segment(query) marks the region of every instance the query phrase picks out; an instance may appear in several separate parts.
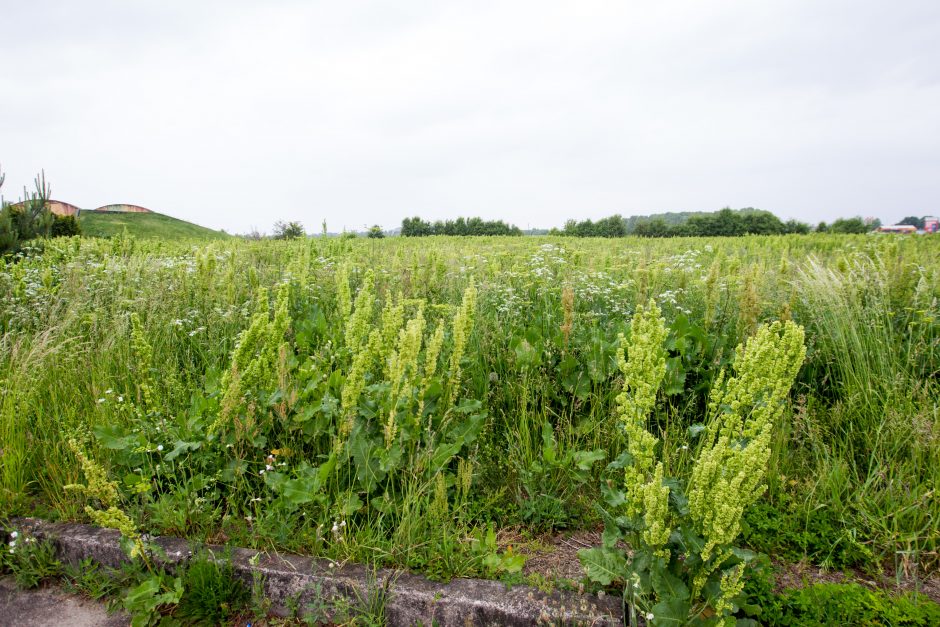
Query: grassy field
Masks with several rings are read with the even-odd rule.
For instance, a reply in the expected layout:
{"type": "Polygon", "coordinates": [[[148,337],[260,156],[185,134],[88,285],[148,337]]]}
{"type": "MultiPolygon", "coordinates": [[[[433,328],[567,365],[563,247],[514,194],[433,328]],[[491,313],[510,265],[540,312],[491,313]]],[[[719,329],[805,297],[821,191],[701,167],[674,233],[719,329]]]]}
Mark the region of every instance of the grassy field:
{"type": "Polygon", "coordinates": [[[158,213],[129,213],[82,211],[79,216],[79,222],[83,234],[94,237],[111,237],[122,234],[125,230],[132,236],[148,239],[222,239],[230,237],[224,233],[206,228],[198,225],[158,213]]]}
{"type": "MultiPolygon", "coordinates": [[[[695,566],[675,551],[717,559],[694,543],[721,535],[695,514],[706,453],[719,451],[727,421],[740,417],[744,435],[732,437],[714,474],[742,465],[756,482],[740,523],[727,540],[787,561],[925,579],[937,571],[940,542],[940,425],[940,237],[808,236],[699,239],[423,238],[317,239],[283,242],[58,239],[46,242],[43,255],[0,264],[0,505],[3,513],[85,521],[113,505],[141,531],[406,567],[435,577],[480,576],[513,578],[529,550],[557,530],[634,529],[636,542],[650,547],[649,578],[637,582],[661,600],[665,583],[695,566]],[[775,371],[791,341],[795,379],[775,371]],[[110,496],[92,486],[97,467],[117,488],[110,496]],[[652,515],[659,502],[668,533],[657,541],[652,515]],[[769,335],[766,323],[792,320],[769,335]],[[734,353],[751,336],[753,352],[734,353]],[[643,467],[647,435],[651,464],[643,467]]],[[[690,601],[701,618],[741,608],[721,609],[719,592],[692,584],[690,601]]],[[[615,587],[631,580],[624,561],[608,552],[610,577],[595,570],[590,580],[615,587]]],[[[720,561],[721,591],[734,588],[737,564],[729,552],[720,561]]]]}

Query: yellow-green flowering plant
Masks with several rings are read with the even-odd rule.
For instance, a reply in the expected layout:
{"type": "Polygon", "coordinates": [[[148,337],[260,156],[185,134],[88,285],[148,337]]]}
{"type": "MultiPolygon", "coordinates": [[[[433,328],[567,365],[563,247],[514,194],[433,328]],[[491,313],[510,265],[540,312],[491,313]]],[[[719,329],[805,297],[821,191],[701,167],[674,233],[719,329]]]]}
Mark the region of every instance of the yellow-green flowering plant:
{"type": "Polygon", "coordinates": [[[789,391],[805,356],[803,328],[789,321],[765,325],[736,350],[733,375],[719,374],[710,394],[706,424],[690,428],[690,437],[702,436],[689,477],[671,478],[665,476],[664,456],[658,439],[647,428],[666,369],[666,324],[652,300],[633,317],[629,342],[621,335],[618,363],[625,381],[617,402],[618,417],[627,437],[627,450],[608,467],[612,473],[603,489],[607,506],[602,511],[606,521],[602,547],[580,551],[580,557],[589,578],[604,585],[622,583],[632,625],[641,616],[653,624],[732,624],[741,603],[745,569],[753,554],[735,547],[745,509],[763,493],[773,428],[782,416],[789,391]],[[631,548],[624,552],[621,541],[631,548]]]}

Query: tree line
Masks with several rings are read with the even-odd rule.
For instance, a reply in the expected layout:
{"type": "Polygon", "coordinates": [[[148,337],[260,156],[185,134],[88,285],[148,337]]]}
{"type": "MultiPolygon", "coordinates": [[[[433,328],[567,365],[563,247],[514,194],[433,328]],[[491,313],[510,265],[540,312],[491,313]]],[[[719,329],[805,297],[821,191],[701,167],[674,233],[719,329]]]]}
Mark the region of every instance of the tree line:
{"type": "Polygon", "coordinates": [[[646,237],[722,236],[738,236],[750,234],[765,235],[797,233],[808,233],[812,230],[809,225],[795,220],[783,221],[769,211],[748,208],[737,210],[727,208],[711,213],[684,213],[668,214],[669,220],[661,216],[651,216],[645,219],[634,217],[625,219],[618,214],[597,221],[587,220],[581,221],[569,220],[557,234],[578,237],[620,237],[631,235],[646,237]]]}
{"type": "Polygon", "coordinates": [[[453,220],[429,222],[417,217],[403,219],[400,235],[407,237],[416,237],[436,235],[475,236],[522,236],[522,231],[516,226],[510,225],[501,220],[491,221],[486,221],[479,217],[465,218],[461,217],[453,220]]]}

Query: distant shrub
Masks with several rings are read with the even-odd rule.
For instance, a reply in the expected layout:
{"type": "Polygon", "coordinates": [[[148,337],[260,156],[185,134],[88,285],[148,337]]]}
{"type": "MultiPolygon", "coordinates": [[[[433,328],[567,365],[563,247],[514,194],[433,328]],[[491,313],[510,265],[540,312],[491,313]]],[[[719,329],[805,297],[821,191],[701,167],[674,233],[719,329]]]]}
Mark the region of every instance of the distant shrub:
{"type": "Polygon", "coordinates": [[[290,222],[278,221],[274,224],[273,233],[274,239],[280,239],[287,240],[300,238],[305,236],[305,232],[302,223],[295,221],[290,222]]]}
{"type": "Polygon", "coordinates": [[[53,237],[81,235],[81,231],[79,223],[73,215],[63,216],[55,215],[51,226],[50,235],[53,237]]]}

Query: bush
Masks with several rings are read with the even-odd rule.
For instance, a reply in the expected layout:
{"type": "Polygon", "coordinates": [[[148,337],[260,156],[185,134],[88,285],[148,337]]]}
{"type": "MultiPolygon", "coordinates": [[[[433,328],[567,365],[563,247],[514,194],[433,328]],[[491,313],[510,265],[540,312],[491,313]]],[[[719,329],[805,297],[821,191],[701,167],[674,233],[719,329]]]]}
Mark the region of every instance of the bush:
{"type": "Polygon", "coordinates": [[[54,215],[50,233],[51,237],[72,236],[80,235],[81,231],[79,223],[75,217],[71,215],[65,216],[54,215]]]}
{"type": "Polygon", "coordinates": [[[273,235],[274,239],[280,239],[287,240],[300,238],[305,236],[305,232],[302,223],[295,221],[290,222],[278,221],[274,224],[273,235]]]}

